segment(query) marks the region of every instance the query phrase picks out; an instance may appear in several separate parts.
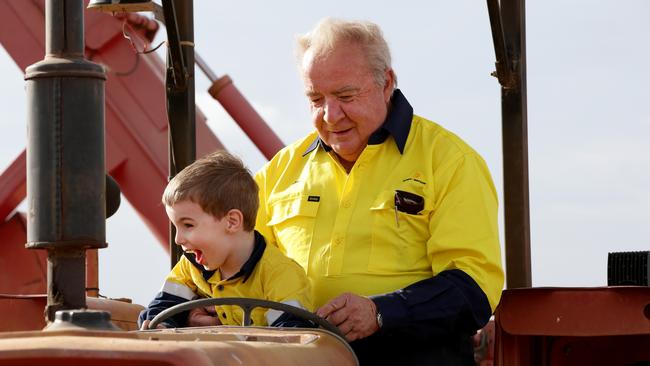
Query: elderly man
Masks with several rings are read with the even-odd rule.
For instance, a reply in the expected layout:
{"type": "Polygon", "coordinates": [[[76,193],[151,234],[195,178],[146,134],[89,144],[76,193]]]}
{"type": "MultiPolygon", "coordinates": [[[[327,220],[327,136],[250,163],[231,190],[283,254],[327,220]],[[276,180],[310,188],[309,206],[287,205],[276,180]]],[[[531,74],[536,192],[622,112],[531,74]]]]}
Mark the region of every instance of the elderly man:
{"type": "Polygon", "coordinates": [[[471,336],[488,321],[499,300],[503,282],[497,226],[497,202],[495,189],[485,162],[476,152],[459,138],[435,123],[413,114],[413,109],[396,84],[389,49],[378,27],[370,22],[352,22],[326,19],[298,40],[300,68],[316,131],[280,151],[257,175],[261,203],[256,228],[303,267],[312,283],[317,313],[337,326],[351,343],[363,364],[422,364],[426,362],[454,365],[473,364],[471,336]]]}

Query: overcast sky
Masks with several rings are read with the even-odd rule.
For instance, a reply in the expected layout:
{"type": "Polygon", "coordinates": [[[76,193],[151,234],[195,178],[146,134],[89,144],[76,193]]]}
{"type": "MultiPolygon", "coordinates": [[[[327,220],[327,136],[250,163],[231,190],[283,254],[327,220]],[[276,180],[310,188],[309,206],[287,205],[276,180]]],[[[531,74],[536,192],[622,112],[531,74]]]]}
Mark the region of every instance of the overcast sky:
{"type": "MultiPolygon", "coordinates": [[[[617,251],[650,250],[650,75],[649,21],[650,2],[642,0],[548,0],[527,2],[528,111],[532,272],[534,286],[606,286],[607,252],[617,251]]],[[[307,104],[293,58],[294,35],[307,31],[323,16],[371,20],[381,25],[391,48],[399,85],[419,115],[437,122],[459,135],[487,160],[502,202],[502,180],[500,92],[497,80],[489,75],[494,69],[494,53],[485,1],[409,1],[397,6],[381,1],[352,1],[332,0],[327,2],[249,1],[222,2],[195,0],[195,48],[219,76],[226,73],[286,144],[311,131],[307,104]]],[[[169,262],[164,251],[124,199],[119,212],[107,221],[108,248],[100,250],[100,290],[104,296],[133,298],[135,302],[146,304],[160,288],[169,262]]],[[[27,137],[23,73],[0,47],[0,107],[3,111],[0,139],[0,169],[8,165],[23,149],[27,137]]],[[[196,99],[215,134],[255,172],[266,161],[215,101],[207,94],[208,82],[197,68],[196,99]]]]}

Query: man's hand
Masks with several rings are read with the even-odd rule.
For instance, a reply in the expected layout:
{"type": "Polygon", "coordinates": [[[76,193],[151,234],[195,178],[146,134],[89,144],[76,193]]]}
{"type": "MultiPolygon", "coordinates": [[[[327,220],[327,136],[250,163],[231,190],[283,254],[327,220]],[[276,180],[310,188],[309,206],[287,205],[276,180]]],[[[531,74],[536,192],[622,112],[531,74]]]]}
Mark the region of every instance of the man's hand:
{"type": "MultiPolygon", "coordinates": [[[[142,325],[140,328],[140,330],[148,330],[149,328],[148,326],[151,321],[151,320],[146,319],[148,320],[144,320],[142,325]]],[[[161,323],[159,323],[156,327],[156,329],[165,329],[166,327],[161,323]]]]}
{"type": "Polygon", "coordinates": [[[189,313],[187,323],[189,327],[211,326],[222,325],[217,315],[216,310],[214,306],[208,306],[208,307],[192,309],[189,313]]]}
{"type": "Polygon", "coordinates": [[[367,337],[379,330],[376,317],[377,313],[376,305],[371,299],[350,293],[344,293],[328,302],[317,310],[316,315],[324,318],[334,325],[338,327],[345,336],[348,341],[352,341],[367,337]]]}

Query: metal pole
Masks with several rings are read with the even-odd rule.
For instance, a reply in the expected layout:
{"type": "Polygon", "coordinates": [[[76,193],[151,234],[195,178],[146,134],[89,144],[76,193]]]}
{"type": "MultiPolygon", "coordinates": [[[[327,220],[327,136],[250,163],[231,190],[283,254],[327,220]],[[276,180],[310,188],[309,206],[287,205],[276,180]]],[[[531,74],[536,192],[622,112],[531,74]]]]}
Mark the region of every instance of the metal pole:
{"type": "Polygon", "coordinates": [[[48,253],[48,299],[46,311],[47,320],[53,321],[56,310],[86,308],[85,287],[86,249],[106,247],[105,236],[104,98],[105,73],[102,67],[84,59],[83,0],[48,0],[46,4],[46,47],[44,59],[28,67],[25,74],[28,109],[27,180],[28,222],[26,247],[32,249],[46,249],[48,253]]]}
{"type": "MultiPolygon", "coordinates": [[[[169,127],[169,177],[172,178],[185,167],[193,162],[196,156],[195,107],[194,44],[193,13],[193,0],[165,0],[163,3],[165,15],[165,21],[168,31],[168,40],[170,44],[167,60],[166,89],[167,95],[167,108],[169,127]],[[169,33],[170,29],[178,30],[177,36],[173,32],[169,33]],[[184,60],[175,60],[181,53],[184,60]],[[171,52],[179,48],[182,52],[171,52]],[[183,71],[184,76],[177,75],[183,71]],[[180,79],[184,82],[177,83],[180,79]]],[[[180,258],[182,251],[174,242],[175,232],[174,227],[170,223],[170,235],[169,239],[171,267],[175,265],[180,258]]]]}
{"type": "Polygon", "coordinates": [[[501,0],[501,16],[507,52],[513,74],[512,87],[502,87],[502,126],[504,181],[505,238],[506,250],[506,284],[508,288],[527,287],[532,286],[530,252],[529,186],[528,170],[527,109],[526,60],[525,33],[525,9],[524,0],[501,0]]]}
{"type": "Polygon", "coordinates": [[[515,80],[514,80],[511,62],[506,50],[506,45],[503,28],[503,22],[501,16],[501,9],[499,4],[499,0],[487,0],[488,12],[490,20],[492,37],[495,50],[496,61],[495,64],[496,70],[493,76],[496,76],[503,87],[510,88],[515,80]]]}

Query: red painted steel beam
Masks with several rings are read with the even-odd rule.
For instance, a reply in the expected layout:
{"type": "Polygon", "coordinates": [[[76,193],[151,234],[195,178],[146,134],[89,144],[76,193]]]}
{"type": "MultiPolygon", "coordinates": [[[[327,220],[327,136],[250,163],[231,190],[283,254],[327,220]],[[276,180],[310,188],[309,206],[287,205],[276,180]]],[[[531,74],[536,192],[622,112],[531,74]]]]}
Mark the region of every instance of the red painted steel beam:
{"type": "Polygon", "coordinates": [[[45,34],[44,7],[42,1],[18,0],[0,0],[0,42],[22,71],[28,66],[43,58],[45,46],[44,36],[45,34]]]}
{"type": "Polygon", "coordinates": [[[7,217],[22,201],[25,197],[26,193],[26,152],[24,149],[22,152],[0,176],[0,221],[4,221],[7,217]]]}

